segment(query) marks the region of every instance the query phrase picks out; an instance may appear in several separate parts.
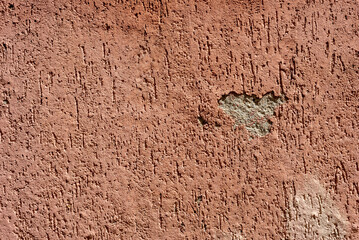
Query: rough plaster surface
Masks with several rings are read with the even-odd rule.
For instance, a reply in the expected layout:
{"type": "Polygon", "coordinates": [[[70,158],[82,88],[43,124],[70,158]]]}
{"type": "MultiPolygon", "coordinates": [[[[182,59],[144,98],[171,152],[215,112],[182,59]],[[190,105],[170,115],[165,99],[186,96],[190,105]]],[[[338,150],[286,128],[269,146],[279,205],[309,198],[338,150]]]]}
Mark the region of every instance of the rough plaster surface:
{"type": "Polygon", "coordinates": [[[276,108],[281,104],[282,104],[286,101],[284,96],[277,97],[272,94],[274,93],[268,93],[261,98],[253,96],[249,96],[245,94],[240,95],[235,93],[231,93],[223,96],[219,101],[219,107],[223,109],[223,111],[232,117],[235,120],[234,127],[235,128],[240,125],[244,125],[248,132],[253,136],[263,136],[269,133],[271,128],[272,122],[270,119],[274,114],[276,108]]]}
{"type": "Polygon", "coordinates": [[[35,0],[2,0],[0,6],[0,239],[274,239],[359,239],[359,93],[358,0],[273,0],[234,1],[100,0],[55,1],[35,0]],[[286,102],[275,109],[269,134],[250,140],[244,125],[233,128],[233,119],[219,107],[218,99],[229,92],[262,98],[268,92],[286,96],[286,102]]]}

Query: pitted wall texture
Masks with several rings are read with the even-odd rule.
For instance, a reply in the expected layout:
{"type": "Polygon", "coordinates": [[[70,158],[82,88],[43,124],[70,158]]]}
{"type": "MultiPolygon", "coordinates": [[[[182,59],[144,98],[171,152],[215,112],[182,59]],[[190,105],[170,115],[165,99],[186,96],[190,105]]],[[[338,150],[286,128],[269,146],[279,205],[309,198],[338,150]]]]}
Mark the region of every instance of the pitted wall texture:
{"type": "Polygon", "coordinates": [[[355,0],[278,0],[196,1],[140,0],[136,1],[62,0],[55,1],[35,0],[2,0],[0,6],[0,239],[282,239],[359,239],[359,31],[359,3],[355,0]],[[261,98],[271,91],[274,96],[286,96],[286,101],[274,109],[269,133],[252,139],[244,124],[233,129],[234,119],[220,107],[219,98],[231,92],[261,98]]]}

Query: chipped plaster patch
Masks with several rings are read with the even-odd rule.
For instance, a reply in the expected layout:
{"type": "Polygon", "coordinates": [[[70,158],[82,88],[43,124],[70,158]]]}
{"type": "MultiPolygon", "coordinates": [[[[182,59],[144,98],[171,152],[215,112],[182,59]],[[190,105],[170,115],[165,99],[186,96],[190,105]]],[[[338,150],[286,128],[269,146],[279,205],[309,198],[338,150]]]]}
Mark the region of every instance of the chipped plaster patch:
{"type": "Polygon", "coordinates": [[[219,101],[219,106],[224,112],[232,117],[235,121],[234,128],[240,125],[244,125],[249,133],[253,136],[264,136],[269,133],[272,123],[269,118],[274,115],[275,109],[286,101],[284,96],[277,97],[272,93],[268,93],[261,98],[244,94],[237,94],[232,92],[232,93],[223,96],[219,101]]]}

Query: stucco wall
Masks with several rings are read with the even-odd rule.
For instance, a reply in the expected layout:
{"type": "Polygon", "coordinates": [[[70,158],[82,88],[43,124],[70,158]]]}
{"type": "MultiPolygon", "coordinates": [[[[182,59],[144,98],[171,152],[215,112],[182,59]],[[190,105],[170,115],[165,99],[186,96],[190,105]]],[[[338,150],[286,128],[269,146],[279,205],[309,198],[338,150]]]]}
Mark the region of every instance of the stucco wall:
{"type": "Polygon", "coordinates": [[[2,0],[0,4],[0,231],[1,239],[270,239],[359,239],[359,9],[357,0],[302,0],[288,1],[251,0],[222,1],[142,0],[135,1],[63,0],[2,0]],[[255,96],[258,101],[267,94],[285,99],[268,118],[271,130],[260,136],[252,136],[244,124],[236,127],[235,119],[220,107],[220,99],[233,92],[239,95],[255,96]]]}

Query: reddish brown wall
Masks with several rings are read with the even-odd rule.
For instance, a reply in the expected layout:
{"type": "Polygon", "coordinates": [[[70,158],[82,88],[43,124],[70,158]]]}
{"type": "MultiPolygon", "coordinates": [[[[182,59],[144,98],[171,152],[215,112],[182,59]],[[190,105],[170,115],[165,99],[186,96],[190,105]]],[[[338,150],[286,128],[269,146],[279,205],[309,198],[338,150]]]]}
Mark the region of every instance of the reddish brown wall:
{"type": "Polygon", "coordinates": [[[0,239],[293,239],[359,239],[359,36],[359,3],[355,0],[304,0],[288,1],[250,0],[222,1],[140,0],[136,1],[62,0],[53,1],[37,0],[2,0],[0,4],[0,194],[0,239]],[[271,130],[267,136],[250,139],[244,126],[233,130],[234,121],[219,108],[218,99],[232,91],[261,97],[272,90],[276,96],[284,94],[288,100],[276,109],[271,130]]]}

